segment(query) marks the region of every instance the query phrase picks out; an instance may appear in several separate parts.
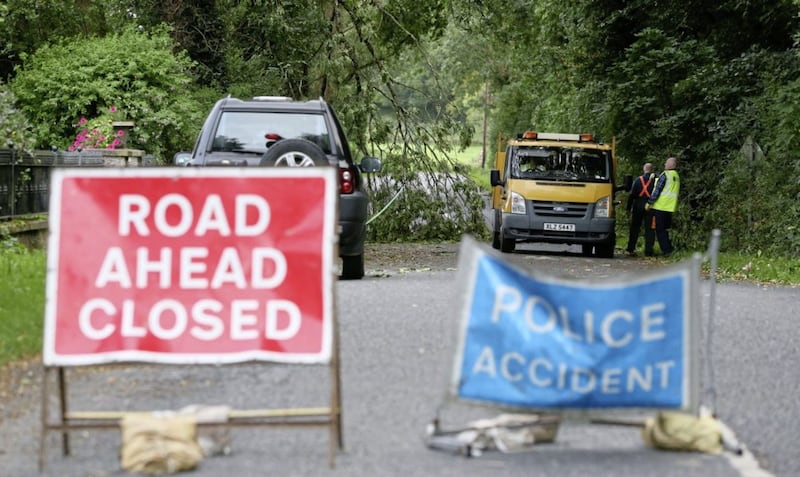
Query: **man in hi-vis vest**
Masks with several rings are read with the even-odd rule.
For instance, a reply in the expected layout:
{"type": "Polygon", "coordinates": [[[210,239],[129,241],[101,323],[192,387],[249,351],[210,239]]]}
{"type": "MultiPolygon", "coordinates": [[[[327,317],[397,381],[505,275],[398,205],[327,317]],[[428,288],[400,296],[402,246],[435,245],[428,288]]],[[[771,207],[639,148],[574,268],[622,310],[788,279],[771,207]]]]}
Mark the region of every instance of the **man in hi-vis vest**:
{"type": "Polygon", "coordinates": [[[643,174],[637,177],[634,181],[632,185],[626,206],[627,210],[631,215],[631,221],[629,229],[629,237],[626,249],[627,253],[632,256],[636,255],[635,251],[639,235],[643,224],[645,229],[645,256],[653,256],[654,231],[651,225],[651,217],[652,213],[645,210],[648,201],[651,196],[654,187],[655,177],[651,163],[646,163],[643,167],[643,174]]]}
{"type": "MultiPolygon", "coordinates": [[[[646,210],[652,210],[655,231],[655,235],[664,256],[670,256],[674,250],[669,234],[673,214],[676,210],[680,185],[679,175],[676,170],[677,158],[671,157],[665,161],[664,170],[657,179],[651,196],[646,206],[646,210]]],[[[649,247],[645,246],[652,251],[652,242],[649,247]]]]}

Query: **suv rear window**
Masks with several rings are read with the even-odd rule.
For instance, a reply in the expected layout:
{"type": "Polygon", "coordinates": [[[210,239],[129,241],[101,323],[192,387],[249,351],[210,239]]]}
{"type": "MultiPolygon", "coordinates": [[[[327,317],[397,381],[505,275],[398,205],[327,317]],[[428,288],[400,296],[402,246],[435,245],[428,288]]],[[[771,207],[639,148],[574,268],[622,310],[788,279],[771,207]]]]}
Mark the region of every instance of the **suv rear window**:
{"type": "Polygon", "coordinates": [[[296,113],[228,111],[222,113],[211,147],[211,152],[243,152],[264,153],[267,149],[267,135],[276,135],[283,139],[302,138],[317,144],[327,154],[331,154],[330,138],[323,114],[296,113]]]}

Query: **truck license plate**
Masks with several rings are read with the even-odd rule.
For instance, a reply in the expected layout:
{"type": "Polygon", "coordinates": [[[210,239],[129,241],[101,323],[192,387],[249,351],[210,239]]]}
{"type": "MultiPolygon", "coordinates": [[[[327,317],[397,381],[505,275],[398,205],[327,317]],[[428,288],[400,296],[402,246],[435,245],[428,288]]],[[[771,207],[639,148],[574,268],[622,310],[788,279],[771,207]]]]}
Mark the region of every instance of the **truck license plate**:
{"type": "Polygon", "coordinates": [[[549,231],[562,231],[575,232],[575,224],[557,223],[544,223],[544,230],[549,231]]]}

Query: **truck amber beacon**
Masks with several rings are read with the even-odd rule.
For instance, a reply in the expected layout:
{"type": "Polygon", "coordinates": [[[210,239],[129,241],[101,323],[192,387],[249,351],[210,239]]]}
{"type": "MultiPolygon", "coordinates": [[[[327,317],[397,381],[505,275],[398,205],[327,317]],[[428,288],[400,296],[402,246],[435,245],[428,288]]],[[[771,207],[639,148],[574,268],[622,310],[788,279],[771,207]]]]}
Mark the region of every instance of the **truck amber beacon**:
{"type": "Polygon", "coordinates": [[[490,173],[492,190],[493,234],[492,246],[504,252],[513,252],[517,242],[580,244],[584,255],[595,255],[612,259],[616,240],[614,195],[618,190],[629,190],[630,175],[625,177],[625,185],[615,185],[614,180],[617,167],[614,144],[606,144],[596,140],[592,134],[540,133],[528,131],[507,141],[504,151],[499,143],[494,166],[490,173]]]}

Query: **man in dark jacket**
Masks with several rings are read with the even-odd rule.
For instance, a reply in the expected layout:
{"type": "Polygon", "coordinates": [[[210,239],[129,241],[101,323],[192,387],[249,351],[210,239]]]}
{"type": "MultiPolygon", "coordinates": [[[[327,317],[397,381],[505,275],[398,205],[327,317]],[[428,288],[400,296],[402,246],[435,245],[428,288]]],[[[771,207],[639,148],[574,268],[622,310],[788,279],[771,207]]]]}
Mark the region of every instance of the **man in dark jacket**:
{"type": "Polygon", "coordinates": [[[646,205],[651,196],[655,180],[655,176],[652,171],[652,163],[646,163],[643,167],[643,174],[636,178],[633,183],[627,202],[627,211],[631,214],[631,218],[627,248],[627,253],[632,256],[636,255],[635,251],[638,239],[643,223],[645,228],[645,255],[649,256],[653,256],[654,230],[651,223],[651,213],[646,210],[646,205]]]}

